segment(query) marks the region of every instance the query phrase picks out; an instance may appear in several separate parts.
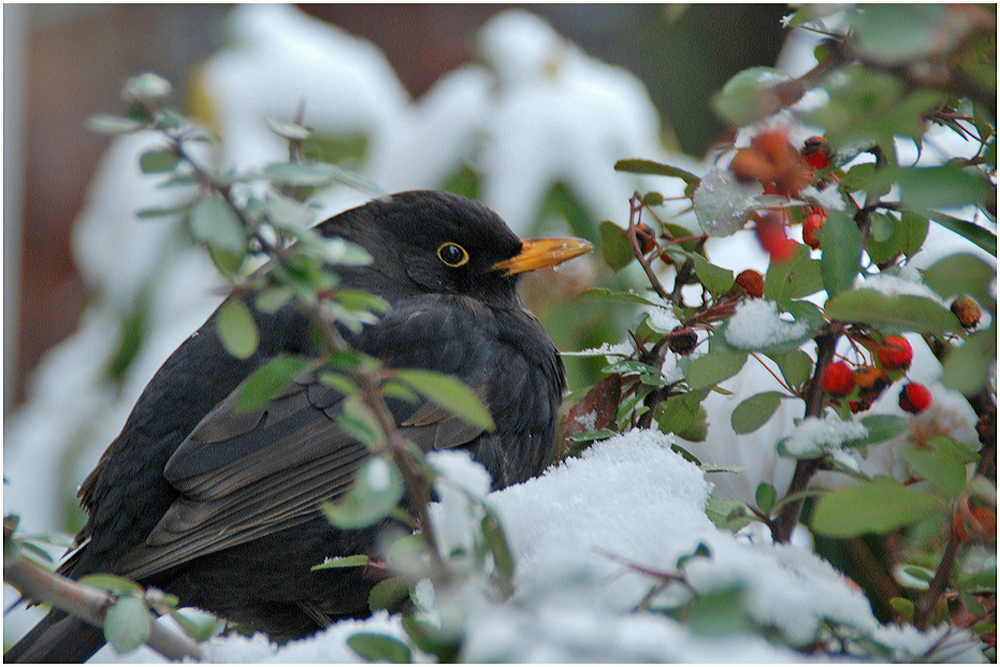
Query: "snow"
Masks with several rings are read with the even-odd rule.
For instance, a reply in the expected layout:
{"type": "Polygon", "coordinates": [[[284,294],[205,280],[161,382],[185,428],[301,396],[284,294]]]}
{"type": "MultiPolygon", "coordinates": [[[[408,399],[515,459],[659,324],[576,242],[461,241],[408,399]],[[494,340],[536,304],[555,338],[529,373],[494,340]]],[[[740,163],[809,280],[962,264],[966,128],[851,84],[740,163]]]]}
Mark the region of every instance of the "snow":
{"type": "MultiPolygon", "coordinates": [[[[860,636],[875,636],[893,648],[899,660],[914,660],[941,638],[939,629],[925,633],[879,625],[860,591],[822,559],[794,545],[771,545],[767,539],[752,541],[715,528],[703,511],[711,487],[700,470],[670,449],[673,437],[652,431],[637,430],[593,445],[579,458],[570,460],[525,483],[483,496],[500,516],[516,559],[516,592],[510,602],[498,602],[475,584],[435,592],[426,581],[418,587],[421,606],[432,605],[442,629],[462,632],[466,639],[459,659],[475,662],[802,662],[810,657],[744,632],[720,636],[699,635],[673,619],[654,612],[635,611],[635,606],[657,581],[626,566],[631,562],[654,571],[681,573],[692,588],[702,594],[738,586],[743,590],[742,606],[755,623],[775,628],[791,645],[807,645],[818,639],[823,623],[834,623],[860,636]],[[678,558],[691,553],[702,543],[710,555],[691,558],[678,570],[678,558]]],[[[366,621],[344,621],[311,638],[275,648],[259,636],[215,638],[206,645],[208,662],[352,662],[358,660],[343,642],[356,631],[381,632],[404,640],[398,618],[381,613],[366,621]]],[[[461,452],[444,452],[431,459],[445,475],[472,475],[473,496],[484,490],[484,470],[461,452]]],[[[952,639],[966,647],[963,659],[975,658],[970,637],[961,632],[952,639]]],[[[685,591],[674,584],[662,600],[684,601],[685,591]]],[[[433,515],[437,521],[444,510],[438,505],[433,515]]]]}
{"type": "Polygon", "coordinates": [[[790,322],[781,318],[775,302],[760,298],[745,300],[737,305],[736,311],[729,321],[725,334],[725,340],[732,347],[744,350],[759,350],[789,342],[801,340],[808,334],[809,328],[805,322],[790,322]]]}
{"type": "Polygon", "coordinates": [[[853,286],[857,289],[868,289],[875,290],[887,296],[902,295],[911,295],[925,297],[944,305],[942,299],[932,290],[924,284],[917,269],[911,266],[898,267],[895,273],[886,271],[875,274],[868,274],[860,273],[857,277],[853,286]]]}
{"type": "Polygon", "coordinates": [[[694,210],[699,225],[709,236],[722,237],[731,235],[743,228],[751,212],[760,207],[756,197],[763,195],[763,187],[759,182],[741,183],[728,168],[716,168],[709,172],[702,178],[694,196],[694,210]]]}
{"type": "Polygon", "coordinates": [[[864,438],[868,433],[866,427],[859,422],[845,421],[834,415],[828,415],[823,418],[811,417],[804,419],[798,424],[784,444],[785,449],[792,457],[817,456],[840,447],[845,442],[864,438]]]}

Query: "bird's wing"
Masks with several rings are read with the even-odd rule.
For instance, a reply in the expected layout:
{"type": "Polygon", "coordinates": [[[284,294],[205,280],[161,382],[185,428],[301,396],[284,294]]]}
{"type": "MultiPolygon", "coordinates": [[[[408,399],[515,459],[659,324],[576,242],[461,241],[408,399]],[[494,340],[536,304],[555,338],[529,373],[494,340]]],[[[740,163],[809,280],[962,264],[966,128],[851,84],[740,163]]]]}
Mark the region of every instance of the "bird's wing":
{"type": "MultiPolygon", "coordinates": [[[[367,448],[342,430],[335,420],[344,396],[318,380],[315,370],[292,382],[283,394],[263,406],[245,413],[234,408],[243,384],[216,406],[180,445],[167,464],[163,476],[181,493],[141,545],[128,553],[114,570],[119,574],[138,580],[195,558],[268,535],[313,519],[321,501],[336,499],[346,491],[361,463],[370,455],[367,448]]],[[[392,401],[390,405],[403,435],[424,450],[463,446],[483,432],[428,401],[415,406],[392,401]]],[[[483,384],[472,387],[485,399],[483,384]]],[[[411,316],[408,321],[413,324],[422,318],[411,316]]]]}

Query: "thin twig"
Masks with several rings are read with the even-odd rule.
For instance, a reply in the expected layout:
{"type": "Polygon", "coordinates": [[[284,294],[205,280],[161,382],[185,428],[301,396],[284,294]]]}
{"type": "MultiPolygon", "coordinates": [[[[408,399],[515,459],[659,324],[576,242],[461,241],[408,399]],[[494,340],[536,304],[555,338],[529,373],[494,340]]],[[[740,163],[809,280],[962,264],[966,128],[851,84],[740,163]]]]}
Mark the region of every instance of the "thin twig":
{"type": "MultiPolygon", "coordinates": [[[[74,580],[56,573],[48,572],[22,558],[17,558],[13,564],[4,567],[4,581],[20,591],[25,598],[43,601],[96,627],[103,628],[107,611],[115,604],[115,598],[108,593],[80,584],[74,580]]],[[[182,660],[186,657],[201,661],[200,647],[192,640],[176,633],[156,622],[154,615],[150,614],[150,633],[145,644],[169,660],[182,660]]]]}

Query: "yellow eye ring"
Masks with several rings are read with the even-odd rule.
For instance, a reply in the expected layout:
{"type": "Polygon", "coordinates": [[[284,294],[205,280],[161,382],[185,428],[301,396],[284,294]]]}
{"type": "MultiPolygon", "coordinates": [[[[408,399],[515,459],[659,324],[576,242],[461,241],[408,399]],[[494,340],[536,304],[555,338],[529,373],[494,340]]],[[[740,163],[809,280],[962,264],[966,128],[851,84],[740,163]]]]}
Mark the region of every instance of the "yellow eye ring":
{"type": "Polygon", "coordinates": [[[456,268],[466,264],[469,260],[469,256],[466,250],[461,246],[452,242],[442,243],[437,250],[437,255],[444,264],[452,268],[456,268]]]}

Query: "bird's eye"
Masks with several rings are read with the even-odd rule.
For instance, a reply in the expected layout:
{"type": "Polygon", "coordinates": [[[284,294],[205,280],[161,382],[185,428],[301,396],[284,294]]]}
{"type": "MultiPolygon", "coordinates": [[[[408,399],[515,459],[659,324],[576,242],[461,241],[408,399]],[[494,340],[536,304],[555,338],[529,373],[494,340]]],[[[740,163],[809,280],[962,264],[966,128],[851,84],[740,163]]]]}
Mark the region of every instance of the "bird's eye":
{"type": "Polygon", "coordinates": [[[446,242],[437,248],[437,255],[441,261],[449,267],[456,268],[466,264],[469,260],[469,255],[463,247],[457,244],[450,242],[446,242]]]}

